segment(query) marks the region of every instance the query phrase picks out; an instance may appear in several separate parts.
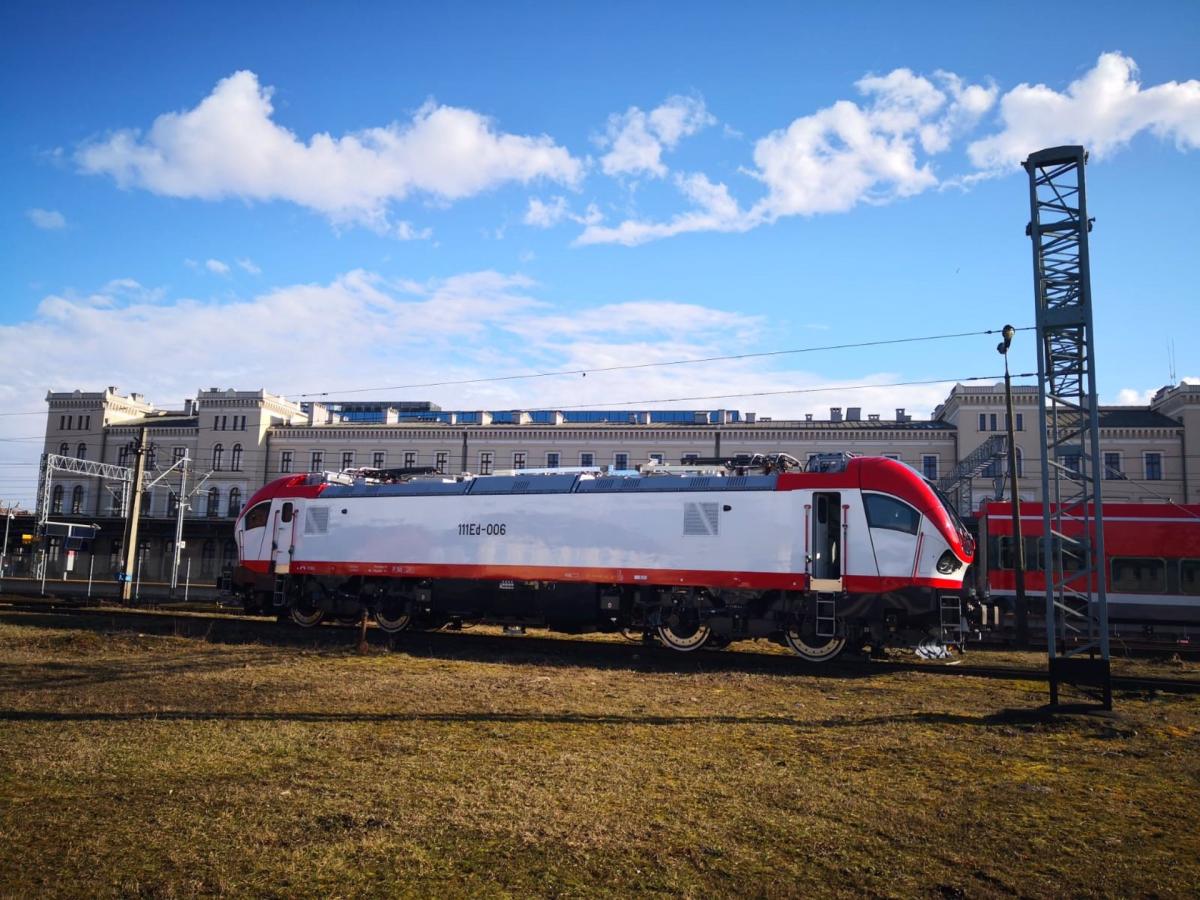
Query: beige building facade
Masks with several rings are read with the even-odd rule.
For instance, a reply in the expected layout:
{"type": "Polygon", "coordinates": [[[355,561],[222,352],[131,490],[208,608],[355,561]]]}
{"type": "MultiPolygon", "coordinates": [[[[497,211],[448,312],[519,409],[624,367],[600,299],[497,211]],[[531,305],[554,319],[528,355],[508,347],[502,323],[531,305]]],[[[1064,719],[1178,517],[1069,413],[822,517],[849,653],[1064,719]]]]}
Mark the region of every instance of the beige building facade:
{"type": "MultiPolygon", "coordinates": [[[[955,386],[929,419],[918,420],[898,409],[890,416],[832,407],[826,415],[780,420],[727,410],[652,412],[444,411],[425,403],[402,402],[299,404],[265,391],[203,389],[180,409],[160,409],[135,392],[124,396],[115,389],[48,393],[45,453],[132,466],[136,443],[144,428],[148,441],[147,470],[151,480],[186,455],[190,462],[187,496],[181,499],[177,472],[167,474],[143,496],[139,564],[147,581],[168,578],[174,554],[174,524],[180,502],[186,503],[183,563],[193,580],[210,581],[235,561],[232,521],[256,489],[283,474],[365,467],[398,468],[429,466],[447,474],[485,474],[515,468],[598,466],[626,469],[651,461],[676,464],[694,457],[783,452],[803,460],[812,454],[845,451],[898,458],[936,482],[952,474],[958,464],[991,437],[1006,434],[1004,386],[955,386]]],[[[1200,386],[1184,384],[1162,388],[1148,406],[1101,408],[1101,438],[1105,467],[1104,496],[1107,501],[1142,503],[1200,503],[1200,386]]],[[[102,530],[88,557],[71,561],[103,577],[119,568],[122,512],[117,485],[96,478],[55,472],[48,494],[50,519],[99,524],[102,530]]],[[[1037,388],[1013,388],[1021,498],[1041,499],[1037,388]]],[[[972,507],[995,495],[1005,462],[995,458],[971,480],[968,501],[972,507]]],[[[62,548],[50,543],[45,550],[51,573],[64,567],[62,548]]]]}

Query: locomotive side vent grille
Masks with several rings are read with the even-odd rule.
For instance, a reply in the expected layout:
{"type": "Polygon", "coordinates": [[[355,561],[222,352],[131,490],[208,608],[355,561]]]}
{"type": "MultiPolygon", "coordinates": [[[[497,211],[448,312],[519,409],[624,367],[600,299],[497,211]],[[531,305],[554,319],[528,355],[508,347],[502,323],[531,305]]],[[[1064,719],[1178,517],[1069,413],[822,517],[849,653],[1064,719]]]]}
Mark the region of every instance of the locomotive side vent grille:
{"type": "Polygon", "coordinates": [[[732,476],[726,479],[726,485],[730,488],[740,488],[746,486],[747,482],[746,476],[732,476]]]}
{"type": "Polygon", "coordinates": [[[705,488],[710,487],[711,479],[706,477],[697,477],[690,480],[690,488],[695,489],[705,488]]]}
{"type": "Polygon", "coordinates": [[[524,479],[522,480],[518,480],[513,483],[512,490],[513,493],[519,493],[528,491],[530,484],[529,480],[524,479]]]}
{"type": "Polygon", "coordinates": [[[309,506],[306,511],[304,534],[309,535],[322,535],[328,533],[329,507],[325,506],[309,506]]]}
{"type": "Polygon", "coordinates": [[[715,536],[719,534],[719,505],[715,503],[709,503],[685,502],[684,507],[683,536],[715,536]]]}

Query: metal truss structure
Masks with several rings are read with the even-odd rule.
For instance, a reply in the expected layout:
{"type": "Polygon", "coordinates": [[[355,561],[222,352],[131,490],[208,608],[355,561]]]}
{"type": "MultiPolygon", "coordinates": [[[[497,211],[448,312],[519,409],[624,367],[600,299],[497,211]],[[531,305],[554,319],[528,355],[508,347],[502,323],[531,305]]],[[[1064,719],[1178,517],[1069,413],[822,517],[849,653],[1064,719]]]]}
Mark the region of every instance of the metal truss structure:
{"type": "Polygon", "coordinates": [[[44,532],[44,527],[50,513],[53,476],[55,471],[72,474],[119,482],[122,510],[128,510],[129,496],[133,481],[133,470],[127,467],[53,454],[45,454],[41,461],[37,499],[36,517],[39,533],[44,532]]]}
{"type": "Polygon", "coordinates": [[[1023,163],[1029,178],[1031,217],[1026,231],[1032,241],[1038,347],[1039,415],[1044,536],[1043,569],[1046,574],[1046,623],[1051,706],[1058,705],[1060,683],[1101,688],[1106,710],[1112,706],[1102,498],[1102,453],[1100,447],[1088,238],[1092,223],[1087,214],[1085,179],[1086,152],[1082,146],[1065,146],[1036,151],[1023,163]]]}

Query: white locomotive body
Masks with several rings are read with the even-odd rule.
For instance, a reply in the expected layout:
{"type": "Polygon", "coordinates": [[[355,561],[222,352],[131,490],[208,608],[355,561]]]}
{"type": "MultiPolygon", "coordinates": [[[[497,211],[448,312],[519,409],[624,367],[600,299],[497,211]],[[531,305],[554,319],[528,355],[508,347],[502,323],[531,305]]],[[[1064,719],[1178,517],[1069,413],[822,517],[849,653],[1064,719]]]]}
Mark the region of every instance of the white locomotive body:
{"type": "Polygon", "coordinates": [[[746,473],[737,467],[721,474],[549,472],[454,478],[424,477],[387,480],[351,475],[300,475],[283,478],[258,491],[239,518],[236,531],[241,561],[237,581],[248,608],[287,613],[300,624],[315,624],[328,614],[351,619],[367,609],[387,629],[478,620],[547,626],[562,631],[637,630],[681,651],[746,637],[780,637],[807,659],[830,659],[852,641],[879,643],[887,631],[927,629],[938,620],[939,595],[959,592],[974,547],[954,512],[915,471],[891,459],[851,458],[835,471],[746,473]]]}

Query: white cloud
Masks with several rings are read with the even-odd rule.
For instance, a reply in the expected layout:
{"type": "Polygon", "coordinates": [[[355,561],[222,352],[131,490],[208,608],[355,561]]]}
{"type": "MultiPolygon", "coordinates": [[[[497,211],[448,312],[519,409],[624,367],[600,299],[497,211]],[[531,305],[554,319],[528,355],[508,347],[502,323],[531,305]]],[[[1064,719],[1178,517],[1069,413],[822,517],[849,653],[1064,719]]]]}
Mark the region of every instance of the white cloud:
{"type": "Polygon", "coordinates": [[[445,202],[462,199],[513,181],[524,184],[541,179],[573,185],[582,177],[582,164],[547,136],[522,136],[497,131],[489,119],[472,110],[427,103],[409,120],[338,136],[318,132],[305,141],[273,120],[272,89],[261,87],[254,72],[240,71],[218,82],[211,94],[190,110],[161,114],[144,135],[129,128],[79,148],[75,157],[83,172],[110,175],[123,187],[136,187],[167,196],[212,199],[238,197],[249,200],[286,200],[323,213],[336,223],[358,223],[389,231],[388,206],[417,192],[445,202]]]}
{"type": "Polygon", "coordinates": [[[601,159],[601,169],[608,175],[632,175],[645,174],[662,178],[669,172],[660,159],[664,150],[674,149],[681,140],[716,122],[715,118],[708,112],[702,99],[694,97],[672,96],[661,105],[647,113],[634,105],[624,113],[610,115],[606,135],[600,142],[608,151],[601,159]]]}
{"type": "Polygon", "coordinates": [[[1128,406],[1147,406],[1157,391],[1157,387],[1140,391],[1136,389],[1125,388],[1118,391],[1116,401],[1116,405],[1128,406]]]}
{"type": "MultiPolygon", "coordinates": [[[[740,232],[785,216],[843,212],[861,203],[882,203],[919,193],[939,183],[926,156],[947,150],[953,139],[975,125],[995,102],[995,87],[966,83],[953,73],[938,71],[930,79],[902,68],[881,76],[865,76],[855,85],[866,100],[861,103],[844,100],[793,121],[787,128],[777,130],[756,141],[754,153],[755,168],[744,171],[765,186],[767,194],[743,211],[724,183],[716,183],[701,173],[676,178],[676,184],[694,207],[665,221],[630,219],[613,226],[587,227],[577,240],[578,244],[617,243],[632,245],[689,232],[709,231],[740,232]]],[[[655,174],[666,172],[660,164],[655,174]]]]}
{"type": "Polygon", "coordinates": [[[756,214],[742,212],[724,184],[713,184],[702,172],[688,175],[677,175],[675,179],[676,188],[695,205],[692,210],[678,214],[666,222],[658,222],[643,220],[626,220],[615,226],[604,226],[590,222],[574,243],[581,246],[593,244],[615,243],[631,246],[684,233],[709,231],[732,232],[748,230],[760,221],[756,214]]]}
{"type": "Polygon", "coordinates": [[[527,210],[523,218],[524,224],[542,228],[550,228],[566,220],[585,225],[592,225],[602,221],[603,215],[595,204],[589,204],[582,215],[573,213],[565,197],[555,196],[546,201],[536,198],[530,198],[527,210]]]}
{"type": "Polygon", "coordinates": [[[1004,95],[1000,102],[1000,116],[1004,126],[1000,132],[970,144],[967,152],[973,164],[984,171],[1009,170],[1023,161],[1029,153],[1045,147],[1082,143],[1097,158],[1112,154],[1145,130],[1161,139],[1173,141],[1180,150],[1200,148],[1200,80],[1170,81],[1144,89],[1137,79],[1137,66],[1133,59],[1115,52],[1101,54],[1095,66],[1061,92],[1044,85],[1021,84],[1004,95]]]}
{"type": "Polygon", "coordinates": [[[225,263],[219,260],[210,258],[205,263],[206,269],[212,273],[224,276],[230,274],[230,267],[225,263]]]}
{"type": "Polygon", "coordinates": [[[32,208],[26,211],[26,215],[33,224],[38,228],[46,230],[57,230],[65,228],[67,223],[65,218],[61,212],[54,210],[46,210],[38,208],[32,208]]]}
{"type": "Polygon", "coordinates": [[[258,275],[262,273],[262,269],[249,258],[237,258],[236,262],[238,266],[251,275],[258,275]]]}

